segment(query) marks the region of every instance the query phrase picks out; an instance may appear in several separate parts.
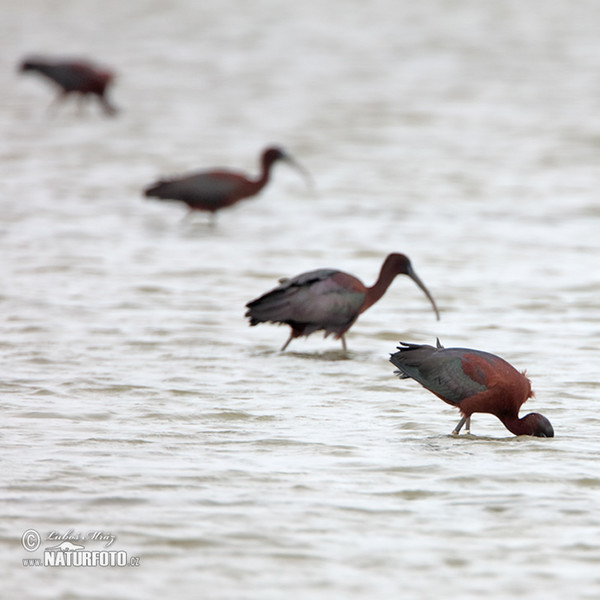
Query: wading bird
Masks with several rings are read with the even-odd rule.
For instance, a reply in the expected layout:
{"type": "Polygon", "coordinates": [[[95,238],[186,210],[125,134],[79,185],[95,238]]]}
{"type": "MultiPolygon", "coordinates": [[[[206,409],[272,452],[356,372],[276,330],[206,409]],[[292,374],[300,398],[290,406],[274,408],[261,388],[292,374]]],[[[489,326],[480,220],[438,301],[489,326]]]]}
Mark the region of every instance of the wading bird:
{"type": "Polygon", "coordinates": [[[261,156],[261,173],[257,178],[253,179],[239,173],[227,170],[216,170],[199,172],[171,179],[161,180],[147,188],[144,192],[146,197],[154,197],[165,200],[181,201],[189,207],[190,213],[196,210],[210,212],[213,217],[218,210],[231,206],[241,200],[258,194],[268,183],[273,165],[278,161],[286,162],[298,170],[310,181],[308,174],[291,156],[279,147],[271,147],[264,150],[261,156]]]}
{"type": "Polygon", "coordinates": [[[520,419],[518,415],[520,408],[525,401],[533,396],[530,382],[525,373],[521,373],[500,357],[483,351],[463,348],[444,348],[437,340],[437,347],[426,345],[410,344],[401,342],[397,352],[391,355],[390,360],[399,370],[394,372],[402,379],[412,378],[447,403],[459,408],[462,417],[452,433],[457,435],[465,423],[467,432],[470,428],[470,418],[473,413],[489,413],[495,415],[509,431],[516,435],[528,435],[540,437],[553,437],[554,433],[552,425],[547,418],[538,413],[530,413],[520,419]]]}
{"type": "Polygon", "coordinates": [[[278,287],[247,304],[247,311],[245,316],[249,318],[251,327],[265,321],[291,326],[291,334],[280,351],[285,350],[292,339],[302,336],[308,336],[315,331],[325,330],[325,337],[332,333],[336,339],[341,339],[344,352],[347,348],[344,335],[361,314],[381,298],[397,274],[407,274],[421,289],[430,301],[439,320],[439,312],[430,293],[414,271],[410,261],[404,254],[393,253],[386,258],[381,268],[378,279],[372,287],[367,287],[353,275],[333,269],[322,269],[304,273],[290,279],[283,279],[278,287]]]}
{"type": "Polygon", "coordinates": [[[20,72],[30,71],[39,73],[54,82],[59,87],[59,94],[52,104],[63,101],[70,94],[77,94],[83,97],[90,95],[96,96],[106,114],[111,115],[116,114],[117,110],[108,100],[106,96],[108,86],[114,81],[114,74],[106,69],[96,66],[89,62],[82,60],[71,60],[51,59],[43,57],[32,57],[23,61],[20,66],[20,72]]]}

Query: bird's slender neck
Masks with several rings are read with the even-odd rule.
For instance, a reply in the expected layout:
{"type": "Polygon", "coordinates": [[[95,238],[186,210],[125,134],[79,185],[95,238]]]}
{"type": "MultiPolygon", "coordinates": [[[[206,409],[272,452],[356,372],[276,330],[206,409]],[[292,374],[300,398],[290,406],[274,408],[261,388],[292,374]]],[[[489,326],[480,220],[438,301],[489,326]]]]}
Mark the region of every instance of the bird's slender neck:
{"type": "Polygon", "coordinates": [[[261,173],[255,178],[247,177],[247,196],[253,196],[257,194],[265,187],[269,180],[273,162],[263,158],[261,165],[261,173]]]}
{"type": "Polygon", "coordinates": [[[521,435],[532,435],[532,429],[531,425],[527,423],[525,419],[521,419],[517,416],[510,417],[504,417],[500,419],[508,430],[512,433],[518,436],[521,435]]]}
{"type": "Polygon", "coordinates": [[[384,263],[381,269],[378,279],[372,287],[368,288],[366,295],[360,310],[361,313],[377,302],[384,294],[397,274],[397,272],[391,269],[387,263],[384,263]]]}
{"type": "Polygon", "coordinates": [[[536,413],[530,413],[520,419],[517,415],[499,417],[507,429],[512,433],[518,436],[521,435],[528,435],[542,437],[548,437],[548,434],[553,435],[553,432],[548,431],[548,427],[551,431],[552,428],[546,418],[536,413]],[[543,422],[547,423],[547,427],[544,427],[543,422]]]}
{"type": "Polygon", "coordinates": [[[261,171],[258,177],[253,181],[258,187],[258,189],[262,189],[268,182],[270,178],[271,172],[273,166],[275,161],[263,158],[261,165],[261,171]]]}

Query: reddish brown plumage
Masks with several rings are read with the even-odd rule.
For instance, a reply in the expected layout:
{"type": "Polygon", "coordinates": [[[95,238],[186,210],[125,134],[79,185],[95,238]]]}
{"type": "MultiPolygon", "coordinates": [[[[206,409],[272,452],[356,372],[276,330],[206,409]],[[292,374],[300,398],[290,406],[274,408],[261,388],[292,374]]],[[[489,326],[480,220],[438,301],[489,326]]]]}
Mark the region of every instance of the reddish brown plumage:
{"type": "Polygon", "coordinates": [[[396,373],[402,378],[412,378],[447,403],[458,407],[463,417],[453,432],[457,434],[465,422],[469,423],[471,415],[476,412],[494,414],[514,435],[531,435],[539,437],[553,437],[554,433],[552,426],[546,417],[537,413],[531,413],[522,418],[518,416],[521,405],[533,396],[530,382],[525,372],[520,372],[502,358],[486,352],[463,348],[444,348],[438,343],[437,347],[413,344],[402,344],[396,353],[391,355],[390,361],[399,369],[396,373]]]}
{"type": "Polygon", "coordinates": [[[107,97],[107,90],[114,80],[114,74],[110,71],[85,60],[55,59],[44,57],[31,57],[21,62],[20,71],[25,72],[29,71],[38,73],[52,81],[59,89],[59,95],[55,101],[62,101],[70,94],[78,94],[82,96],[93,96],[97,98],[106,114],[111,115],[116,114],[117,110],[109,101],[107,97]]]}
{"type": "Polygon", "coordinates": [[[218,210],[231,206],[241,200],[257,195],[268,183],[273,165],[278,161],[285,161],[301,171],[306,176],[306,172],[285,152],[280,148],[272,147],[264,150],[261,156],[261,172],[257,178],[251,178],[239,173],[222,169],[198,172],[170,179],[160,180],[147,188],[144,192],[145,196],[166,200],[180,201],[186,204],[191,211],[208,211],[214,215],[218,210]]]}
{"type": "Polygon", "coordinates": [[[284,323],[291,327],[291,333],[282,350],[296,337],[307,336],[318,330],[325,330],[325,336],[333,334],[335,338],[342,340],[343,349],[347,350],[344,335],[354,323],[360,314],[366,310],[381,298],[397,274],[405,274],[412,278],[429,299],[438,319],[439,314],[432,296],[416,274],[409,259],[403,254],[394,253],[389,255],[382,265],[378,279],[372,287],[368,287],[351,274],[332,269],[321,269],[304,273],[292,278],[283,280],[279,286],[246,305],[250,326],[263,322],[284,323]]]}

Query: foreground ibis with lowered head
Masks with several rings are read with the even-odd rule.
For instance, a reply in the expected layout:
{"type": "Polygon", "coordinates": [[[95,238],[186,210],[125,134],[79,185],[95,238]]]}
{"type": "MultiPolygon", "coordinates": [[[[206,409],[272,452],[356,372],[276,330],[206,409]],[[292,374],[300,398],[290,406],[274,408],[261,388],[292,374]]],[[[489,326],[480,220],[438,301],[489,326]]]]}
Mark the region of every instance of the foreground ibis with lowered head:
{"type": "Polygon", "coordinates": [[[281,350],[285,350],[293,338],[308,336],[315,331],[324,330],[326,338],[331,333],[337,339],[341,339],[344,352],[347,348],[344,336],[360,315],[382,297],[395,277],[400,274],[408,275],[423,291],[431,303],[438,319],[439,313],[433,298],[423,283],[416,274],[408,257],[403,254],[394,253],[387,256],[381,268],[378,279],[372,287],[367,287],[353,275],[335,269],[321,269],[304,273],[292,278],[281,280],[279,286],[247,304],[246,316],[250,321],[251,326],[264,322],[270,322],[289,325],[292,329],[290,335],[281,350]]]}
{"type": "Polygon", "coordinates": [[[462,417],[452,433],[457,435],[465,423],[467,432],[470,427],[470,418],[473,413],[488,413],[496,416],[510,432],[516,435],[527,435],[539,437],[554,437],[554,431],[550,421],[540,413],[530,413],[519,419],[519,411],[524,402],[533,396],[530,381],[524,372],[520,372],[502,358],[490,353],[466,348],[444,348],[438,341],[436,346],[401,343],[397,352],[391,355],[390,360],[398,369],[395,373],[402,379],[412,378],[447,403],[459,408],[462,417]]]}
{"type": "Polygon", "coordinates": [[[212,213],[213,217],[217,211],[233,205],[239,201],[256,195],[264,188],[269,181],[273,165],[279,161],[288,163],[299,171],[310,181],[308,174],[289,154],[279,147],[268,147],[261,154],[261,171],[258,177],[252,178],[237,172],[221,169],[198,172],[170,179],[163,179],[153,184],[144,191],[146,197],[153,197],[164,200],[173,200],[182,202],[188,206],[191,211],[206,211],[212,213]]]}
{"type": "Polygon", "coordinates": [[[109,101],[107,97],[107,90],[114,80],[114,74],[110,71],[85,60],[61,59],[54,59],[46,57],[28,57],[20,65],[20,72],[34,72],[46,77],[59,87],[59,94],[53,103],[62,101],[70,94],[77,94],[82,97],[93,96],[97,98],[104,111],[108,115],[115,115],[118,111],[109,101]]]}

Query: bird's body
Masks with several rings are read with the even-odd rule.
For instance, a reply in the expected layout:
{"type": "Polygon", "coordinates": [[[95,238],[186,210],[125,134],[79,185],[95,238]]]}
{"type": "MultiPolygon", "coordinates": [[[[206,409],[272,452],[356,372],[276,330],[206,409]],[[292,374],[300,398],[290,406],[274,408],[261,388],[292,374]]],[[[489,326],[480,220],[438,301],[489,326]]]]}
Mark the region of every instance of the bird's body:
{"type": "Polygon", "coordinates": [[[296,162],[280,148],[271,147],[263,151],[261,158],[261,174],[256,178],[251,178],[236,172],[222,169],[193,173],[170,179],[160,180],[146,189],[144,193],[148,197],[154,197],[164,200],[173,200],[185,203],[191,211],[206,211],[214,214],[219,210],[230,206],[241,200],[258,194],[268,183],[273,165],[279,160],[287,162],[302,170],[296,162]]]}
{"type": "Polygon", "coordinates": [[[346,347],[344,335],[357,319],[359,315],[380,299],[397,274],[408,274],[426,294],[439,318],[436,305],[428,290],[416,275],[408,258],[402,254],[390,254],[383,263],[378,280],[371,288],[367,287],[353,275],[335,269],[321,269],[304,273],[292,278],[283,280],[278,287],[247,304],[247,316],[252,326],[262,322],[285,323],[291,327],[291,333],[282,350],[296,337],[307,336],[318,330],[324,330],[326,336],[333,334],[336,339],[341,339],[345,351],[346,347]]]}
{"type": "Polygon", "coordinates": [[[166,200],[171,199],[183,202],[193,210],[200,210],[213,212],[232,205],[245,196],[245,193],[253,191],[249,184],[254,182],[257,194],[260,183],[251,181],[239,174],[224,170],[217,170],[200,173],[195,173],[168,180],[161,180],[146,190],[146,196],[155,197],[166,200]]]}
{"type": "Polygon", "coordinates": [[[448,404],[458,407],[463,417],[453,432],[457,434],[465,422],[469,422],[471,415],[476,412],[493,414],[504,423],[507,429],[516,435],[531,435],[541,437],[553,437],[554,433],[551,424],[544,416],[537,413],[531,413],[520,419],[518,415],[521,405],[533,395],[530,382],[525,373],[519,372],[505,360],[493,354],[483,351],[464,348],[444,348],[438,344],[437,348],[428,345],[406,344],[402,343],[397,352],[391,355],[390,360],[398,369],[397,374],[402,378],[412,378],[448,404]]]}
{"type": "Polygon", "coordinates": [[[106,114],[113,115],[117,112],[115,107],[107,100],[107,89],[114,79],[114,74],[106,69],[96,66],[89,62],[82,60],[63,60],[38,57],[24,60],[19,70],[36,72],[44,76],[56,84],[59,88],[58,102],[62,100],[69,94],[89,95],[97,97],[106,114]]]}

